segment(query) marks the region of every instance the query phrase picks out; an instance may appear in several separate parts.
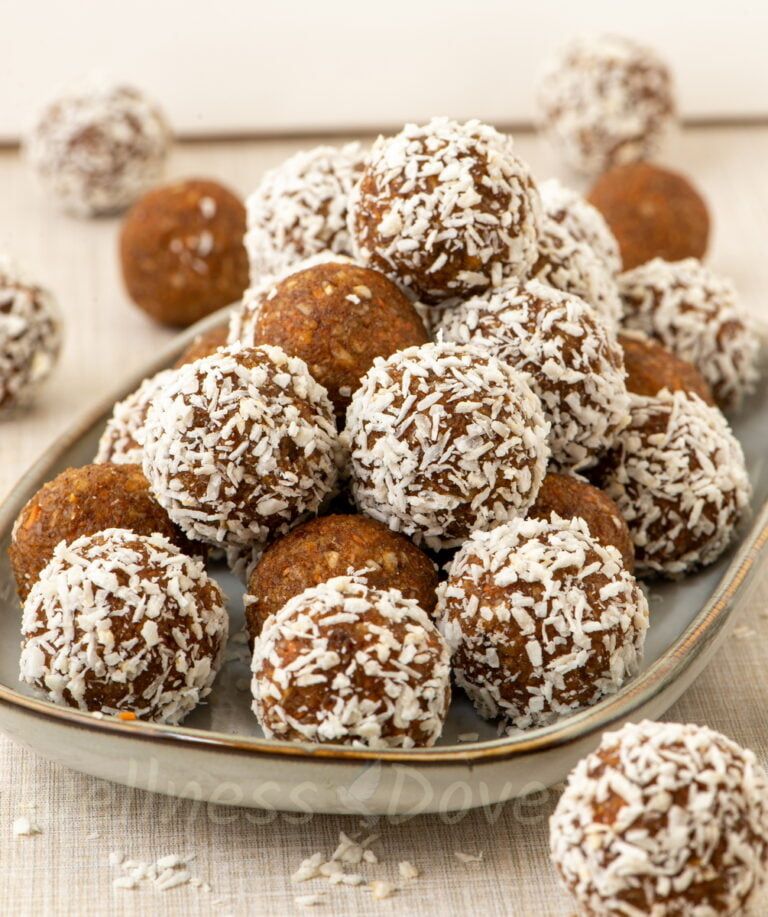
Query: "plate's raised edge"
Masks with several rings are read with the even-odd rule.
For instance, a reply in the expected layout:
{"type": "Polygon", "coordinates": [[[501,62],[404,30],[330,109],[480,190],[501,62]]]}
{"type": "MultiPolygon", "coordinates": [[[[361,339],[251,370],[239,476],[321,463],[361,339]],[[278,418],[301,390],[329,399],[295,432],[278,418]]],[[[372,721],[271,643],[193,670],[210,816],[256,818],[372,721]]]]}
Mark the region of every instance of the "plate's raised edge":
{"type": "MultiPolygon", "coordinates": [[[[658,660],[613,696],[560,722],[516,735],[470,744],[407,750],[375,750],[330,744],[291,743],[255,737],[251,738],[186,727],[95,717],[91,714],[23,695],[0,684],[0,704],[19,708],[40,718],[56,720],[77,728],[110,733],[123,738],[184,745],[212,751],[300,759],[330,759],[340,763],[381,762],[425,765],[472,764],[540,753],[584,739],[626,719],[672,687],[693,666],[703,666],[725,636],[728,619],[758,569],[768,543],[768,500],[762,507],[712,596],[683,634],[658,660]]],[[[42,475],[64,455],[121,398],[134,389],[143,378],[172,363],[195,336],[222,321],[225,309],[183,332],[160,353],[145,370],[91,409],[49,448],[16,485],[0,509],[0,533],[9,533],[20,509],[35,490],[42,475]]]]}

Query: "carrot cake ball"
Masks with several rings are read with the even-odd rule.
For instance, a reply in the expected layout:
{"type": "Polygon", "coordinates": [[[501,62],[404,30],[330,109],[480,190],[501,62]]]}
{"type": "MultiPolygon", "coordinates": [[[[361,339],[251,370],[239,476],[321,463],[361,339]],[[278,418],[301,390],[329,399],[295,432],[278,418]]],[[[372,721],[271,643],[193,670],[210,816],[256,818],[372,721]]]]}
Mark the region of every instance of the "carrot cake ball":
{"type": "Polygon", "coordinates": [[[624,269],[628,270],[657,257],[675,262],[690,257],[702,258],[707,250],[710,231],[710,219],[707,206],[699,193],[683,175],[650,163],[634,163],[614,168],[598,178],[589,193],[588,199],[602,214],[618,242],[624,269]]]}
{"type": "Polygon", "coordinates": [[[426,612],[396,589],[380,590],[350,577],[338,577],[308,589],[290,600],[277,614],[269,618],[256,642],[252,665],[253,711],[268,738],[325,743],[331,742],[379,748],[432,746],[439,738],[450,703],[450,667],[447,646],[426,612]]]}
{"type": "Polygon", "coordinates": [[[228,326],[226,322],[212,328],[196,337],[174,364],[174,369],[186,364],[191,363],[215,353],[219,348],[227,345],[228,339],[228,326]]]}
{"type": "Polygon", "coordinates": [[[449,645],[456,684],[466,691],[481,717],[500,718],[505,725],[521,729],[548,724],[617,691],[640,668],[648,622],[648,606],[643,592],[623,564],[620,551],[593,538],[584,518],[563,519],[553,513],[549,519],[515,519],[486,532],[475,532],[456,555],[438,592],[438,624],[449,645]]]}
{"type": "Polygon", "coordinates": [[[545,477],[535,502],[527,514],[529,518],[549,520],[553,513],[565,520],[579,517],[586,521],[591,536],[606,546],[612,545],[620,552],[624,566],[630,572],[634,572],[634,547],[628,527],[615,502],[603,492],[575,475],[550,472],[545,477]]]}
{"type": "Polygon", "coordinates": [[[103,714],[134,713],[136,718],[174,724],[180,722],[209,692],[222,662],[228,633],[228,618],[221,590],[206,574],[202,561],[186,556],[160,534],[144,535],[121,529],[110,529],[59,544],[26,600],[23,615],[20,678],[56,703],[103,714]]]}
{"type": "Polygon", "coordinates": [[[607,323],[613,326],[618,324],[621,314],[621,300],[616,278],[613,273],[587,243],[578,240],[571,232],[568,224],[545,215],[541,223],[538,258],[531,272],[533,278],[582,299],[596,310],[607,323]]]}
{"type": "Polygon", "coordinates": [[[559,50],[547,63],[539,81],[538,94],[539,121],[552,146],[571,169],[594,176],[614,165],[650,158],[656,153],[675,118],[675,102],[669,69],[652,50],[631,39],[615,35],[596,34],[576,37],[559,50]]]}
{"type": "Polygon", "coordinates": [[[470,299],[445,314],[437,330],[445,340],[473,344],[526,375],[532,389],[538,396],[550,426],[549,443],[552,461],[556,466],[578,470],[595,464],[601,453],[608,449],[627,422],[628,402],[621,349],[610,331],[592,308],[580,299],[534,280],[524,284],[509,282],[492,293],[470,299]]]}
{"type": "Polygon", "coordinates": [[[24,600],[60,542],[70,543],[78,538],[112,527],[120,527],[144,536],[158,532],[189,553],[195,552],[150,493],[147,481],[139,466],[132,465],[93,464],[77,468],[66,469],[40,489],[23,508],[14,525],[9,554],[20,598],[24,600]]]}
{"type": "Polygon", "coordinates": [[[311,520],[299,526],[267,547],[250,574],[246,607],[246,624],[252,640],[257,637],[269,616],[275,614],[292,598],[307,589],[340,575],[354,574],[371,588],[380,590],[399,589],[406,598],[415,600],[429,615],[433,612],[436,604],[437,573],[434,563],[404,536],[391,531],[381,523],[362,515],[332,515],[311,520]]]}
{"type": "Polygon", "coordinates": [[[638,571],[673,577],[715,561],[729,544],[738,521],[747,508],[751,492],[742,449],[719,410],[706,404],[695,394],[663,390],[655,397],[631,396],[630,424],[620,435],[616,445],[599,469],[598,482],[618,506],[628,525],[633,538],[638,571]]]}
{"type": "Polygon", "coordinates": [[[394,283],[378,271],[348,263],[324,262],[288,275],[263,292],[247,298],[236,319],[241,343],[247,346],[269,344],[281,347],[285,352],[304,360],[316,381],[326,388],[337,414],[343,418],[352,395],[377,356],[386,357],[399,350],[426,343],[429,339],[423,323],[409,300],[394,283]]]}
{"type": "Polygon", "coordinates": [[[305,363],[275,347],[242,348],[234,345],[177,370],[156,395],[148,411],[144,435],[144,470],[155,496],[173,520],[190,537],[228,550],[232,561],[237,553],[263,546],[269,536],[284,532],[304,517],[316,513],[335,488],[341,458],[332,406],[324,389],[310,376],[305,363]]]}
{"type": "Polygon", "coordinates": [[[0,413],[28,402],[34,395],[38,387],[51,373],[58,359],[61,347],[62,329],[58,307],[51,293],[26,277],[10,258],[0,254],[0,413]]]}
{"type": "Polygon", "coordinates": [[[352,254],[347,226],[347,210],[350,193],[362,170],[364,155],[359,143],[351,143],[342,147],[320,146],[310,150],[298,152],[276,168],[266,173],[258,187],[246,200],[248,230],[245,241],[250,261],[251,278],[253,282],[266,275],[279,274],[295,263],[309,256],[326,251],[338,254],[352,254]]]}
{"type": "Polygon", "coordinates": [[[407,349],[385,359],[377,359],[353,397],[347,416],[346,440],[351,452],[352,492],[359,510],[437,550],[459,546],[474,529],[487,529],[526,511],[536,498],[549,456],[547,441],[549,427],[537,398],[522,375],[478,346],[440,342],[407,349]]]}
{"type": "Polygon", "coordinates": [[[125,217],[120,236],[120,256],[124,283],[132,300],[158,322],[177,327],[186,327],[217,310],[239,300],[248,284],[248,262],[243,240],[245,229],[245,208],[238,197],[218,182],[204,179],[190,179],[155,189],[140,199],[125,217]]]}
{"type": "Polygon", "coordinates": [[[79,216],[90,216],[117,212],[125,208],[161,179],[172,138],[166,120],[156,105],[141,91],[133,87],[117,85],[113,86],[95,86],[56,99],[43,110],[26,140],[26,155],[44,188],[64,210],[79,216]]]}
{"type": "Polygon", "coordinates": [[[627,330],[618,336],[618,341],[623,351],[627,388],[632,394],[651,397],[656,396],[663,388],[672,391],[682,391],[697,395],[708,404],[714,405],[714,400],[709,387],[700,372],[690,363],[681,359],[652,339],[637,331],[627,330]]]}
{"type": "Polygon", "coordinates": [[[540,202],[528,166],[513,154],[511,138],[476,120],[461,124],[446,118],[435,118],[423,127],[408,123],[397,136],[377,139],[350,199],[349,224],[356,255],[373,267],[383,271],[412,292],[414,297],[432,303],[499,285],[506,275],[525,276],[536,260],[540,202]]]}
{"type": "Polygon", "coordinates": [[[744,308],[731,281],[713,273],[693,258],[673,263],[657,259],[623,274],[619,280],[624,310],[624,324],[628,329],[640,331],[654,338],[680,358],[694,365],[707,382],[718,405],[725,410],[738,408],[745,395],[752,391],[757,380],[760,337],[750,316],[744,308]]]}
{"type": "Polygon", "coordinates": [[[116,404],[100,439],[94,461],[98,463],[131,464],[141,465],[143,461],[144,426],[149,408],[152,402],[162,387],[173,375],[173,370],[163,370],[142,382],[138,389],[116,404]]]}
{"type": "Polygon", "coordinates": [[[597,915],[650,915],[668,917],[747,914],[748,901],[764,881],[768,856],[768,776],[752,754],[724,736],[703,726],[643,721],[603,735],[598,751],[581,760],[572,772],[550,822],[551,856],[564,884],[576,900],[581,913],[597,915]]]}
{"type": "Polygon", "coordinates": [[[563,225],[572,238],[587,245],[613,276],[617,274],[623,269],[618,243],[601,212],[577,192],[565,186],[556,179],[552,178],[538,185],[544,214],[551,219],[563,225]]]}

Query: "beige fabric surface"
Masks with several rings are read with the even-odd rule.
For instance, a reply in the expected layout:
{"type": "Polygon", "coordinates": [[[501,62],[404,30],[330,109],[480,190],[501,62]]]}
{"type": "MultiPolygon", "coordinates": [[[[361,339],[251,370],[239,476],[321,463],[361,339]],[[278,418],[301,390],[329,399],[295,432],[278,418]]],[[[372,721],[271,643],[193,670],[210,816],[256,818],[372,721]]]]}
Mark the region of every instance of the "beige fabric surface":
{"type": "MultiPolygon", "coordinates": [[[[547,857],[547,819],[556,798],[555,791],[484,811],[363,825],[355,818],[269,814],[187,802],[131,790],[69,772],[0,737],[0,913],[17,915],[188,914],[298,914],[295,896],[324,890],[323,903],[308,913],[371,915],[401,914],[568,915],[574,910],[559,889],[547,857]],[[390,899],[378,901],[362,888],[331,887],[322,881],[293,885],[288,879],[302,859],[321,849],[331,855],[340,831],[381,834],[374,848],[382,863],[365,867],[365,876],[398,881],[397,863],[409,859],[422,874],[390,899]],[[111,850],[145,862],[170,853],[197,855],[189,870],[212,887],[210,891],[187,886],[160,892],[150,888],[112,889],[119,872],[108,862],[111,850]],[[23,814],[39,825],[41,834],[15,838],[11,824],[23,814]],[[454,852],[483,855],[480,863],[462,863],[454,852]]],[[[67,319],[68,336],[64,359],[56,380],[35,410],[0,425],[0,497],[52,439],[105,388],[145,361],[170,333],[156,328],[128,304],[118,284],[114,220],[77,222],[55,214],[36,194],[13,152],[0,154],[0,249],[13,251],[58,293],[67,319]]],[[[750,307],[767,317],[768,264],[764,254],[768,228],[768,128],[688,130],[670,154],[671,162],[696,175],[716,213],[716,231],[712,264],[734,277],[750,307]]],[[[763,764],[768,764],[768,576],[764,572],[732,635],[704,674],[669,713],[670,718],[708,724],[755,750],[763,764]]],[[[190,144],[175,152],[171,175],[211,175],[246,193],[261,173],[299,143],[190,144]]],[[[551,171],[535,140],[524,136],[518,146],[542,176],[551,171]]],[[[763,897],[755,912],[768,914],[768,897],[763,897]]]]}

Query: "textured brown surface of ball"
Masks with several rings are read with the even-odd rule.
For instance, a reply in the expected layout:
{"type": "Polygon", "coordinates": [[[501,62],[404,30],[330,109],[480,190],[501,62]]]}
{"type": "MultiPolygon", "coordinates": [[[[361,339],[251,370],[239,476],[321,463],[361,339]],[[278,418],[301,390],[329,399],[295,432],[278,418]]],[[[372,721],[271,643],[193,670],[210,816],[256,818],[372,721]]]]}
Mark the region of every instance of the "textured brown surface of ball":
{"type": "Polygon", "coordinates": [[[206,575],[202,561],[188,557],[160,534],[142,535],[122,529],[107,529],[58,546],[24,603],[20,677],[52,702],[113,716],[129,712],[141,719],[170,723],[179,723],[209,692],[223,659],[228,633],[228,618],[220,588],[206,575]]]}
{"type": "Polygon", "coordinates": [[[396,587],[406,598],[415,600],[421,608],[429,614],[433,613],[436,602],[437,574],[433,562],[403,535],[392,532],[381,523],[362,515],[331,515],[312,520],[297,527],[267,548],[250,574],[248,585],[249,602],[246,606],[246,622],[251,639],[256,639],[269,615],[275,614],[292,598],[305,590],[335,577],[351,574],[359,575],[371,588],[385,590],[396,587]]]}
{"type": "Polygon", "coordinates": [[[675,118],[675,104],[670,70],[653,50],[629,38],[608,34],[581,35],[571,40],[547,62],[538,87],[539,120],[553,148],[573,170],[594,176],[614,165],[646,159],[658,150],[675,118]]]}
{"type": "Polygon", "coordinates": [[[338,577],[311,588],[290,600],[275,616],[270,617],[256,642],[252,665],[253,710],[268,737],[294,741],[331,742],[378,748],[431,746],[439,739],[450,702],[450,665],[447,645],[424,610],[396,590],[377,590],[350,577],[338,577]]]}
{"type": "Polygon", "coordinates": [[[137,465],[115,465],[106,463],[67,469],[41,488],[24,507],[15,523],[9,553],[20,599],[24,600],[60,541],[69,542],[105,529],[118,527],[143,535],[159,533],[189,553],[201,553],[183,537],[151,494],[147,481],[137,465]]]}
{"type": "Polygon", "coordinates": [[[90,216],[117,212],[132,204],[139,196],[158,182],[162,175],[171,140],[170,130],[161,111],[144,93],[134,87],[122,86],[93,86],[57,99],[44,109],[26,140],[27,156],[43,187],[67,212],[80,216],[90,216]]]}
{"type": "Polygon", "coordinates": [[[59,357],[62,339],[62,325],[58,307],[52,294],[26,276],[10,258],[0,254],[0,414],[29,402],[38,388],[50,375],[59,357]]]}
{"type": "Polygon", "coordinates": [[[628,525],[634,541],[636,565],[639,573],[677,577],[691,570],[714,562],[730,544],[737,523],[747,508],[752,492],[741,447],[720,411],[704,403],[698,396],[681,391],[671,392],[663,390],[655,398],[631,395],[630,424],[620,435],[618,441],[599,468],[595,480],[617,504],[628,525]]]}
{"type": "Polygon", "coordinates": [[[460,124],[445,118],[436,118],[423,127],[408,123],[395,137],[377,139],[369,155],[360,180],[349,199],[349,222],[355,255],[411,290],[415,298],[432,303],[496,286],[508,275],[524,276],[535,260],[540,208],[538,193],[528,167],[512,153],[512,140],[477,120],[460,124]]]}
{"type": "Polygon", "coordinates": [[[197,336],[177,360],[173,368],[177,368],[209,356],[216,352],[220,348],[226,346],[228,337],[228,326],[225,322],[197,336]]]}
{"type": "Polygon", "coordinates": [[[445,341],[402,350],[385,360],[377,359],[354,396],[347,414],[347,426],[344,436],[351,453],[352,492],[359,510],[435,550],[459,546],[474,529],[486,529],[526,511],[536,497],[549,455],[547,440],[549,428],[539,401],[523,375],[480,347],[445,341]]]}
{"type": "Polygon", "coordinates": [[[710,231],[710,220],[707,204],[686,176],[650,163],[633,163],[612,169],[597,179],[588,195],[588,201],[600,211],[618,242],[625,271],[658,257],[671,261],[677,261],[690,257],[703,258],[707,250],[710,231]]]}
{"type": "Polygon", "coordinates": [[[715,404],[710,388],[699,371],[690,363],[677,357],[670,351],[650,338],[629,332],[618,336],[618,340],[624,355],[624,363],[627,375],[626,380],[627,389],[633,394],[651,397],[656,396],[663,388],[672,391],[682,391],[698,395],[704,402],[711,405],[715,404]]]}
{"type": "Polygon", "coordinates": [[[549,519],[515,519],[488,532],[475,532],[451,561],[447,580],[438,589],[438,621],[449,647],[456,684],[465,690],[481,717],[498,718],[509,727],[522,729],[551,723],[616,691],[639,670],[648,624],[648,602],[631,573],[625,569],[619,550],[592,537],[584,518],[563,519],[553,514],[549,519]]]}
{"type": "Polygon", "coordinates": [[[429,335],[411,303],[392,281],[378,271],[350,264],[328,262],[289,275],[259,296],[249,315],[241,320],[241,342],[248,346],[266,344],[280,346],[286,353],[304,360],[315,380],[326,388],[338,416],[343,416],[354,392],[376,357],[386,357],[399,350],[426,343],[429,335]]]}
{"type": "Polygon", "coordinates": [[[564,520],[579,517],[585,520],[592,536],[604,545],[613,545],[621,554],[625,568],[633,573],[635,564],[633,542],[625,520],[614,501],[599,489],[575,476],[549,472],[545,477],[535,502],[528,513],[528,517],[549,520],[553,512],[564,520]]]}
{"type": "Polygon", "coordinates": [[[746,914],[749,900],[765,879],[768,856],[768,776],[752,754],[724,736],[703,726],[643,721],[603,735],[599,749],[582,760],[571,773],[550,823],[551,856],[565,886],[577,901],[580,913],[595,915],[655,915],[661,917],[746,914]]]}
{"type": "Polygon", "coordinates": [[[176,327],[186,327],[217,310],[239,300],[248,283],[248,262],[243,240],[245,229],[245,208],[238,197],[218,182],[201,179],[192,179],[155,189],[140,199],[126,216],[120,233],[120,255],[124,282],[129,295],[138,306],[159,322],[176,327]]]}

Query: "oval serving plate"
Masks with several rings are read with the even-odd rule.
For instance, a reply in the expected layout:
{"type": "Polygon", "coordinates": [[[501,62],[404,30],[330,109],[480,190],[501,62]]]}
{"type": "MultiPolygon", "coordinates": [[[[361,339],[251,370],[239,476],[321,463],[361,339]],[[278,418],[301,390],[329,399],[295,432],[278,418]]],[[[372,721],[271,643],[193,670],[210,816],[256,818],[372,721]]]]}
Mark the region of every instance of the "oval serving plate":
{"type": "MultiPolygon", "coordinates": [[[[34,696],[17,681],[20,613],[7,553],[13,523],[22,506],[39,487],[65,467],[89,462],[113,403],[135,389],[143,377],[171,364],[196,334],[223,320],[219,313],[182,334],[139,376],[130,379],[54,444],[17,485],[0,512],[0,729],[13,739],[49,759],[82,772],[138,788],[222,804],[307,812],[408,816],[491,805],[544,788],[562,779],[579,758],[596,746],[603,731],[643,717],[657,717],[671,705],[701,672],[725,636],[768,554],[768,477],[764,465],[768,411],[768,386],[764,383],[732,423],[745,451],[754,490],[752,517],[742,525],[736,545],[711,567],[677,583],[650,582],[651,623],[642,673],[611,698],[549,726],[498,738],[494,726],[480,720],[464,698],[455,698],[442,740],[433,749],[378,751],[334,745],[295,744],[268,740],[262,737],[250,711],[247,648],[236,638],[208,702],[178,727],[102,718],[52,704],[34,696]]],[[[242,628],[242,586],[225,571],[212,571],[229,595],[233,635],[242,628]]]]}

